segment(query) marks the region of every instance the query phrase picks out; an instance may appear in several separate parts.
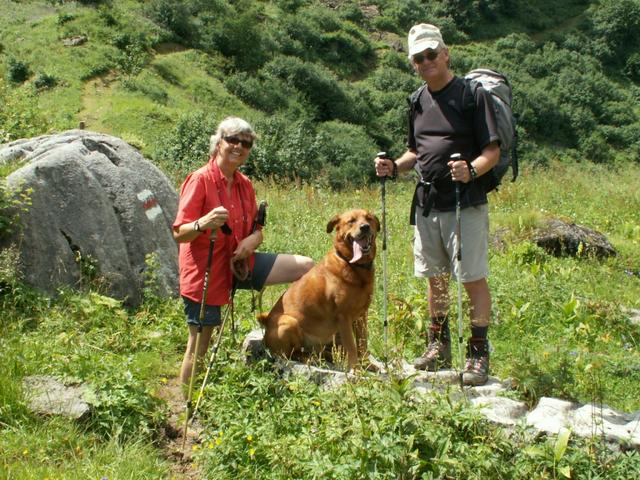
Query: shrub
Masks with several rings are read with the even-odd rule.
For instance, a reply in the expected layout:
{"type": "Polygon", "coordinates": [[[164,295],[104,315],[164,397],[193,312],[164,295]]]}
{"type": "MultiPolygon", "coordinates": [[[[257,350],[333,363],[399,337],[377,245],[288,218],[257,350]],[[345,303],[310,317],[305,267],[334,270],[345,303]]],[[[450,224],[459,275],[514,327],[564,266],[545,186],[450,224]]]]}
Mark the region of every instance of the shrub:
{"type": "Polygon", "coordinates": [[[256,2],[240,1],[232,7],[223,2],[219,2],[218,8],[212,8],[199,16],[200,23],[199,28],[199,45],[206,51],[217,51],[232,59],[236,67],[245,71],[256,71],[265,63],[271,50],[270,41],[264,25],[255,19],[264,18],[259,6],[256,2]]]}
{"type": "Polygon", "coordinates": [[[45,132],[49,125],[49,119],[43,115],[38,107],[36,99],[32,92],[27,91],[13,90],[6,87],[2,78],[0,78],[0,144],[20,138],[28,137],[45,132]]]}
{"type": "Polygon", "coordinates": [[[238,72],[238,73],[227,76],[224,83],[227,89],[246,103],[267,113],[273,113],[286,110],[292,101],[295,101],[298,92],[292,90],[283,80],[268,75],[262,76],[258,76],[244,72],[238,72]]]}
{"type": "Polygon", "coordinates": [[[332,189],[340,189],[350,186],[361,186],[376,180],[373,159],[378,148],[362,127],[337,121],[331,121],[319,125],[317,142],[323,167],[322,177],[326,178],[326,182],[332,189]]]}
{"type": "Polygon", "coordinates": [[[302,121],[293,122],[282,116],[272,116],[265,120],[256,123],[256,131],[259,132],[260,138],[253,150],[245,167],[245,171],[252,177],[262,179],[273,178],[289,180],[298,180],[308,183],[316,183],[320,180],[318,176],[324,159],[320,155],[315,132],[310,122],[302,121]]]}
{"type": "Polygon", "coordinates": [[[28,79],[31,74],[28,64],[12,57],[7,60],[7,78],[10,82],[15,83],[21,83],[28,79]]]}
{"type": "Polygon", "coordinates": [[[146,6],[146,11],[149,18],[157,24],[167,29],[181,39],[190,40],[193,36],[195,30],[191,20],[191,16],[187,6],[184,2],[173,0],[153,0],[146,6]]]}
{"type": "Polygon", "coordinates": [[[126,77],[130,78],[139,74],[147,63],[149,57],[148,53],[143,45],[135,43],[128,45],[119,54],[116,58],[117,65],[126,77]]]}
{"type": "Polygon", "coordinates": [[[153,156],[169,172],[174,173],[180,178],[184,178],[186,174],[194,170],[207,161],[209,149],[209,138],[214,132],[218,122],[216,118],[201,111],[196,111],[181,116],[177,121],[174,128],[159,141],[153,156]]]}
{"type": "Polygon", "coordinates": [[[302,61],[294,57],[278,56],[263,67],[264,74],[278,78],[297,90],[306,101],[313,106],[317,107],[315,118],[319,121],[338,119],[348,121],[352,120],[353,106],[349,97],[334,75],[325,68],[315,64],[302,61]]]}
{"type": "Polygon", "coordinates": [[[43,72],[43,73],[38,74],[34,81],[34,86],[38,89],[42,89],[51,88],[57,85],[58,81],[57,77],[53,75],[49,74],[43,72]]]}
{"type": "Polygon", "coordinates": [[[58,16],[56,23],[59,25],[63,25],[75,19],[75,15],[68,13],[60,13],[58,16]]]}
{"type": "Polygon", "coordinates": [[[599,58],[608,63],[619,65],[623,65],[628,52],[634,52],[640,44],[640,3],[636,0],[602,0],[593,6],[590,12],[594,35],[594,49],[599,58]]]}

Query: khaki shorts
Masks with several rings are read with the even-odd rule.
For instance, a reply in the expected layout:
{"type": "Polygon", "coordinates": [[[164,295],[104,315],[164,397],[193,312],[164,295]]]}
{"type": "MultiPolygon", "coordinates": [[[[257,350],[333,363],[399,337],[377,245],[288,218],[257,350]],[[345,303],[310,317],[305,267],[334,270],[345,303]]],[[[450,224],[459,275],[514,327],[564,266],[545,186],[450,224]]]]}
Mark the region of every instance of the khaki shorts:
{"type": "MultiPolygon", "coordinates": [[[[456,278],[458,273],[455,255],[457,251],[456,233],[456,212],[443,212],[432,210],[427,218],[417,212],[416,221],[414,243],[414,273],[416,277],[431,277],[443,275],[452,272],[456,278]]],[[[463,283],[479,280],[488,276],[488,234],[489,230],[488,205],[485,204],[466,208],[461,211],[461,253],[462,273],[461,278],[463,283]]]]}

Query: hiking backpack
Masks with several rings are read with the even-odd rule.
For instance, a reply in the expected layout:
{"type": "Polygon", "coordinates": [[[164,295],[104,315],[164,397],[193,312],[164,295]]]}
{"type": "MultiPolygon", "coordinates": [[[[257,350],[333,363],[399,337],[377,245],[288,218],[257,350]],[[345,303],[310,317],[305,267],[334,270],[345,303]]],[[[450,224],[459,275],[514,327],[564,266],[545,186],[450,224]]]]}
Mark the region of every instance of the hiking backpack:
{"type": "Polygon", "coordinates": [[[472,111],[475,107],[475,94],[478,87],[482,87],[486,91],[492,95],[497,124],[497,131],[500,141],[500,157],[497,164],[488,172],[480,178],[483,182],[486,192],[490,192],[498,187],[507,170],[511,165],[512,173],[512,182],[516,180],[518,172],[516,119],[511,109],[512,99],[512,89],[505,75],[490,69],[474,69],[467,73],[464,78],[466,86],[463,96],[463,111],[472,111]]]}
{"type": "MultiPolygon", "coordinates": [[[[511,109],[512,99],[512,89],[505,75],[490,69],[474,69],[467,73],[464,78],[465,85],[462,103],[464,115],[472,121],[475,104],[475,94],[478,87],[482,87],[492,96],[497,124],[497,131],[500,141],[500,158],[498,162],[490,171],[479,177],[487,193],[496,189],[500,184],[509,167],[512,169],[512,182],[516,180],[518,172],[516,119],[511,109]]],[[[412,93],[409,99],[410,107],[410,114],[412,119],[419,106],[419,97],[426,85],[426,83],[412,93]]]]}

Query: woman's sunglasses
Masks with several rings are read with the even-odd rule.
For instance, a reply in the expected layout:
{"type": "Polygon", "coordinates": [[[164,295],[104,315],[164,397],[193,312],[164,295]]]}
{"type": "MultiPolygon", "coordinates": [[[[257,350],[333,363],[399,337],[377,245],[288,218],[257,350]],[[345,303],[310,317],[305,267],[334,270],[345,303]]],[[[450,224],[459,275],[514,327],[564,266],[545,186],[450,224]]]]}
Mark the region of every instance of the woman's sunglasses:
{"type": "Polygon", "coordinates": [[[226,136],[222,138],[228,143],[235,146],[239,144],[241,144],[244,148],[248,149],[252,148],[253,144],[253,140],[243,140],[236,136],[226,136]]]}
{"type": "Polygon", "coordinates": [[[413,55],[413,59],[415,63],[419,63],[418,64],[423,62],[425,58],[430,61],[431,61],[435,60],[438,56],[441,50],[434,50],[428,49],[425,54],[424,52],[423,52],[413,55]]]}

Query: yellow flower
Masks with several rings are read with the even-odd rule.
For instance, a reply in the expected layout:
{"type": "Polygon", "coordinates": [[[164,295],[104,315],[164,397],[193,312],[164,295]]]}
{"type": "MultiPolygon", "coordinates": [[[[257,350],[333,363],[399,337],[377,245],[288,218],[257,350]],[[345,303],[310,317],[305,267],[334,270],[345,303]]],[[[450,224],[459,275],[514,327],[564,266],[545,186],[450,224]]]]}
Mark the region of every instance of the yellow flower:
{"type": "Polygon", "coordinates": [[[29,453],[28,449],[24,449],[22,453],[25,456],[27,456],[29,453]]]}
{"type": "Polygon", "coordinates": [[[249,448],[249,455],[252,459],[255,455],[255,448],[251,448],[250,450],[249,448]]]}
{"type": "Polygon", "coordinates": [[[246,436],[247,443],[248,442],[252,442],[253,440],[253,436],[250,434],[246,436]]]}
{"type": "Polygon", "coordinates": [[[222,439],[218,437],[217,439],[216,437],[215,444],[216,445],[220,445],[222,443],[222,439]]]}
{"type": "Polygon", "coordinates": [[[162,377],[160,380],[160,381],[162,384],[166,384],[168,383],[168,379],[166,377],[162,377]]]}
{"type": "Polygon", "coordinates": [[[208,448],[211,449],[213,449],[215,445],[214,444],[213,442],[209,442],[208,444],[208,448]]]}
{"type": "Polygon", "coordinates": [[[197,445],[193,445],[192,447],[192,451],[197,451],[199,448],[199,446],[197,445]]]}

